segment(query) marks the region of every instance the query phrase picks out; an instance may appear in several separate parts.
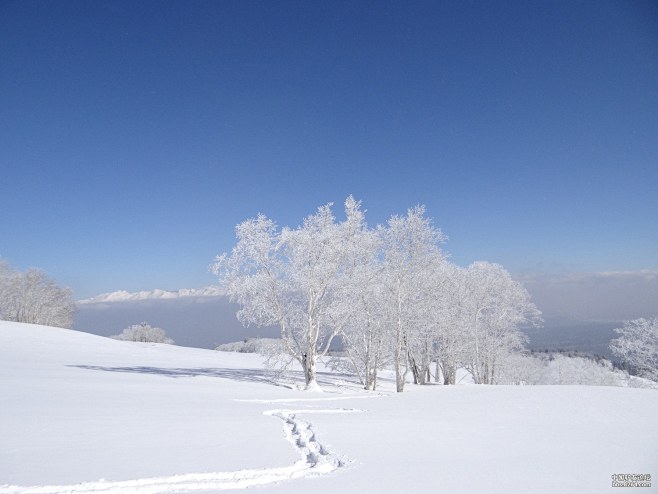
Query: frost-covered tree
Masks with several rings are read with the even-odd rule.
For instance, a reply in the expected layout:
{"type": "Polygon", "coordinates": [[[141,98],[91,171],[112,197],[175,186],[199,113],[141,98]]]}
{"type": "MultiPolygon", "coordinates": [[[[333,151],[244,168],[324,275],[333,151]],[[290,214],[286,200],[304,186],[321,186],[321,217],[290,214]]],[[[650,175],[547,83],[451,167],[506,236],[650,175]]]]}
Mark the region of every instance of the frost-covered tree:
{"type": "Polygon", "coordinates": [[[396,391],[403,392],[407,372],[411,368],[417,381],[421,370],[421,356],[418,352],[418,347],[414,344],[428,324],[423,312],[423,305],[426,297],[427,277],[425,271],[431,269],[443,258],[438,245],[446,239],[443,233],[432,225],[430,219],[425,216],[425,208],[420,206],[408,210],[407,216],[392,216],[385,227],[378,228],[383,244],[383,295],[388,318],[387,327],[390,332],[394,347],[392,351],[396,376],[396,391]]]}
{"type": "Polygon", "coordinates": [[[316,213],[307,217],[300,227],[279,229],[273,221],[261,214],[236,226],[237,243],[230,254],[218,256],[212,268],[232,300],[239,304],[238,318],[245,325],[279,325],[281,338],[287,351],[303,368],[307,388],[317,387],[316,360],[327,353],[333,340],[342,330],[348,320],[346,312],[336,308],[341,299],[339,293],[344,285],[349,255],[358,234],[364,227],[364,216],[357,201],[350,197],[345,202],[346,220],[338,223],[331,212],[331,204],[320,207],[316,213]]]}
{"type": "Polygon", "coordinates": [[[35,269],[30,269],[24,273],[14,270],[4,261],[0,261],[0,319],[18,322],[67,328],[71,327],[75,310],[72,293],[69,289],[58,286],[56,282],[50,278],[42,271],[35,269]]]}
{"type": "Polygon", "coordinates": [[[140,324],[132,325],[125,329],[118,335],[110,336],[114,339],[123,341],[174,344],[174,340],[168,337],[165,331],[161,328],[157,327],[152,327],[148,322],[143,322],[140,324]]]}
{"type": "Polygon", "coordinates": [[[466,313],[467,319],[465,329],[469,338],[470,354],[465,366],[477,384],[496,384],[496,369],[509,355],[522,349],[526,338],[519,328],[523,324],[540,324],[540,313],[531,301],[528,292],[520,283],[513,280],[508,272],[500,265],[484,262],[476,262],[466,269],[466,281],[469,293],[466,302],[466,313]]]}
{"type": "Polygon", "coordinates": [[[437,248],[436,253],[428,255],[425,265],[420,271],[416,284],[416,295],[414,300],[416,319],[410,327],[407,343],[408,366],[412,373],[415,384],[427,384],[431,378],[431,363],[437,360],[438,356],[441,331],[449,320],[450,305],[451,301],[448,292],[451,287],[449,283],[450,267],[441,253],[437,248]]]}
{"type": "Polygon", "coordinates": [[[622,328],[615,329],[615,332],[620,336],[611,342],[610,347],[614,355],[620,358],[629,365],[632,371],[643,377],[658,381],[658,317],[650,319],[641,318],[625,322],[622,328]]]}
{"type": "Polygon", "coordinates": [[[12,290],[13,278],[17,273],[11,269],[8,263],[0,258],[0,320],[8,320],[9,308],[12,290]]]}
{"type": "Polygon", "coordinates": [[[436,368],[435,376],[437,381],[442,377],[444,385],[455,385],[457,369],[468,360],[469,346],[469,334],[466,330],[468,323],[468,298],[470,294],[466,280],[466,270],[450,263],[446,263],[440,285],[432,300],[435,307],[431,315],[434,327],[435,357],[436,368]]]}
{"type": "Polygon", "coordinates": [[[375,231],[363,227],[357,235],[349,252],[342,286],[337,295],[337,311],[345,321],[341,334],[344,351],[364,389],[372,390],[376,388],[378,371],[389,363],[390,352],[385,329],[386,321],[383,294],[383,267],[379,257],[382,241],[375,231]]]}

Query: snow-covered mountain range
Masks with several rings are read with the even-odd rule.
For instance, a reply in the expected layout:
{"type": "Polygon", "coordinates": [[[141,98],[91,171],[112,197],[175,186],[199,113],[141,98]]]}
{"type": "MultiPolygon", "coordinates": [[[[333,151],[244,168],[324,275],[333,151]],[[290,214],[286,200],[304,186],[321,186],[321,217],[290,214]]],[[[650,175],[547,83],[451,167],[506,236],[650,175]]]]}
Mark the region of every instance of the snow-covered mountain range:
{"type": "Polygon", "coordinates": [[[224,296],[224,291],[219,287],[213,285],[200,288],[184,288],[176,291],[172,291],[157,289],[149,291],[130,292],[122,290],[101,294],[91,298],[80,300],[76,303],[83,305],[85,304],[106,303],[132,301],[151,300],[172,299],[188,297],[213,297],[224,296]]]}

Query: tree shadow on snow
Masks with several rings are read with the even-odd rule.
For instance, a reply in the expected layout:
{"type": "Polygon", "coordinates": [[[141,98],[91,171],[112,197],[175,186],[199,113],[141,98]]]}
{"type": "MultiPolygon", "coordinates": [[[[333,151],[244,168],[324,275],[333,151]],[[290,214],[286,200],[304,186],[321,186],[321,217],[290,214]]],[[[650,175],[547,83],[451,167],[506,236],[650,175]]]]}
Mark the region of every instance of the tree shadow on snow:
{"type": "MultiPolygon", "coordinates": [[[[251,382],[292,389],[301,387],[304,381],[303,372],[290,370],[285,373],[285,382],[275,380],[261,369],[208,368],[168,368],[145,366],[134,366],[116,367],[92,365],[67,365],[71,367],[96,371],[143,374],[157,375],[172,378],[186,378],[202,376],[207,377],[227,379],[240,382],[251,382]]],[[[318,384],[324,388],[361,389],[361,385],[354,380],[354,376],[344,373],[336,373],[318,372],[317,376],[318,384]]]]}
{"type": "Polygon", "coordinates": [[[252,382],[272,385],[277,386],[282,386],[275,382],[261,371],[256,369],[207,368],[167,368],[144,366],[110,367],[91,365],[68,365],[72,367],[83,369],[109,372],[130,373],[157,375],[172,378],[185,378],[202,376],[209,377],[228,379],[241,382],[252,382]]]}

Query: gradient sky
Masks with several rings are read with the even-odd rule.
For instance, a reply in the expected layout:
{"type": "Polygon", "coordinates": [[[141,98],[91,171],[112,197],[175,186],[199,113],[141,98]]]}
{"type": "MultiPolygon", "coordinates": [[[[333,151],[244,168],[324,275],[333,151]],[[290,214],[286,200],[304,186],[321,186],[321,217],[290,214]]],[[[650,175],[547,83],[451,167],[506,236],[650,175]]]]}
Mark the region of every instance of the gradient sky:
{"type": "Polygon", "coordinates": [[[319,205],[332,201],[339,205],[349,193],[362,200],[373,225],[420,202],[450,239],[444,248],[460,266],[479,259],[501,263],[515,274],[658,270],[658,3],[650,1],[387,2],[345,1],[4,1],[0,2],[0,255],[17,268],[40,267],[83,299],[105,291],[196,288],[215,281],[206,269],[216,255],[233,247],[235,225],[261,211],[283,225],[296,226],[319,205]]]}

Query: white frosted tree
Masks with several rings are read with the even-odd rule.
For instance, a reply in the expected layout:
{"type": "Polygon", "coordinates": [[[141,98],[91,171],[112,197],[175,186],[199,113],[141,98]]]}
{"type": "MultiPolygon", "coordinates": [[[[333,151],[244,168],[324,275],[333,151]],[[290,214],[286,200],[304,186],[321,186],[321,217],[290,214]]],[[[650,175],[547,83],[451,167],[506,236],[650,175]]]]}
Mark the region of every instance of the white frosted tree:
{"type": "Polygon", "coordinates": [[[382,241],[375,231],[369,230],[364,224],[354,239],[348,254],[343,284],[337,294],[336,314],[339,320],[343,321],[341,335],[344,350],[357,376],[366,390],[376,389],[378,371],[388,363],[389,353],[387,347],[383,301],[383,268],[379,256],[382,241]]]}
{"type": "Polygon", "coordinates": [[[0,262],[0,319],[18,322],[68,328],[72,325],[75,308],[71,290],[59,286],[42,271],[35,269],[30,269],[24,273],[11,269],[6,262],[0,262]]]}
{"type": "Polygon", "coordinates": [[[467,361],[469,343],[468,322],[468,298],[470,294],[466,282],[466,269],[446,262],[443,272],[440,288],[433,299],[434,310],[432,314],[434,327],[435,355],[436,368],[435,375],[437,382],[441,377],[444,385],[454,385],[456,381],[456,372],[460,365],[467,361]]]}
{"type": "Polygon", "coordinates": [[[475,262],[466,269],[466,281],[468,289],[468,296],[465,302],[466,308],[466,330],[465,337],[469,338],[470,353],[466,364],[466,368],[477,384],[496,384],[496,369],[510,354],[523,348],[526,338],[519,328],[523,324],[540,324],[540,313],[531,301],[528,293],[520,283],[513,280],[508,272],[501,265],[484,262],[475,262]]]}
{"type": "Polygon", "coordinates": [[[424,271],[431,268],[442,256],[438,245],[446,239],[443,233],[432,225],[430,219],[425,216],[425,208],[420,205],[408,210],[406,216],[392,216],[385,227],[377,228],[383,243],[383,266],[384,302],[386,307],[387,327],[390,332],[394,347],[392,352],[396,377],[396,391],[403,392],[407,373],[410,367],[418,380],[419,368],[418,355],[412,339],[420,333],[427,323],[423,318],[422,309],[423,299],[426,295],[424,288],[427,284],[424,271]]]}
{"type": "Polygon", "coordinates": [[[415,384],[427,384],[431,377],[431,365],[438,357],[440,331],[449,320],[450,300],[448,291],[451,287],[449,283],[450,266],[438,249],[433,253],[429,253],[418,273],[415,285],[415,295],[412,302],[416,316],[414,321],[410,324],[407,344],[408,366],[412,373],[415,384]]]}
{"type": "Polygon", "coordinates": [[[622,328],[615,329],[615,332],[621,336],[611,341],[610,348],[614,354],[628,364],[631,370],[641,376],[658,382],[658,316],[651,319],[641,318],[625,322],[622,328]]]}
{"type": "Polygon", "coordinates": [[[342,330],[348,319],[344,311],[337,309],[340,299],[339,292],[344,285],[349,255],[358,234],[364,227],[364,216],[360,209],[360,204],[350,196],[345,202],[346,220],[338,223],[331,212],[331,204],[320,207],[316,213],[307,217],[301,227],[279,229],[273,221],[262,215],[239,224],[236,228],[237,242],[231,253],[219,256],[211,267],[232,300],[239,304],[238,318],[245,325],[278,325],[285,350],[302,366],[307,389],[317,388],[316,360],[327,353],[333,340],[342,330]]]}
{"type": "Polygon", "coordinates": [[[168,337],[165,331],[161,328],[157,327],[152,327],[148,322],[142,322],[142,324],[132,325],[125,329],[118,335],[111,336],[111,338],[122,341],[141,342],[159,343],[168,344],[174,344],[174,340],[168,337]]]}
{"type": "Polygon", "coordinates": [[[13,279],[18,273],[13,270],[6,261],[0,259],[0,320],[9,320],[9,315],[10,311],[13,287],[14,282],[13,279]]]}

